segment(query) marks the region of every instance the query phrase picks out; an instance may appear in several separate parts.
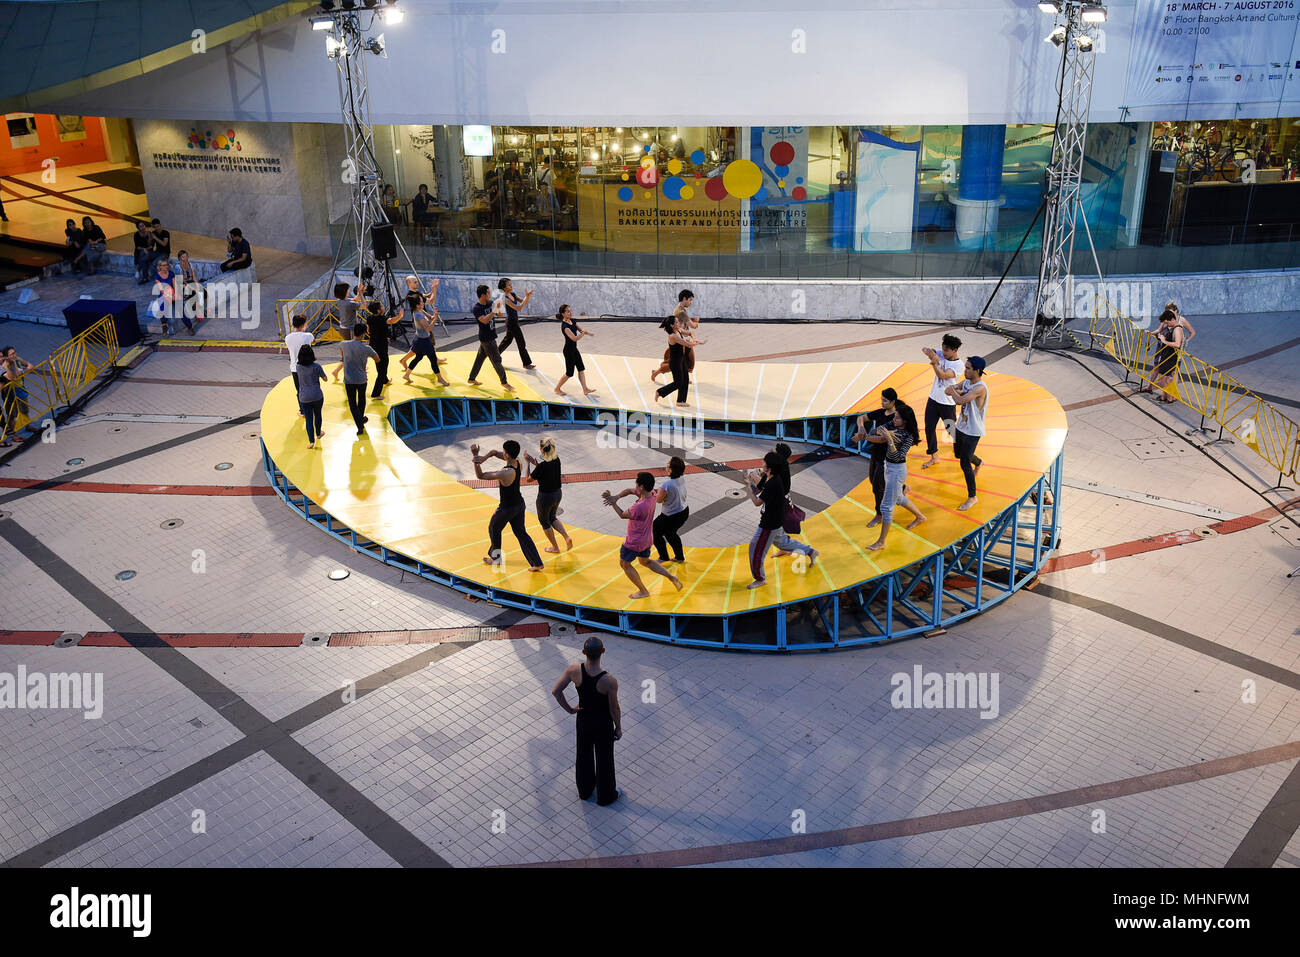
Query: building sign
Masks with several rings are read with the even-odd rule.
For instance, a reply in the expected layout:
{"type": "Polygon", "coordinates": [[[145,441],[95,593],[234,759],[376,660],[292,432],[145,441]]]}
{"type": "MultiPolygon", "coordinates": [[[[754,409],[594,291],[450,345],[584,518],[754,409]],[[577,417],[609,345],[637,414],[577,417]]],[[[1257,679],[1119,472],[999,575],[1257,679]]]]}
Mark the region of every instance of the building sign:
{"type": "Polygon", "coordinates": [[[1128,106],[1150,106],[1273,102],[1300,96],[1300,35],[1297,30],[1300,0],[1138,0],[1126,100],[1128,106]]]}
{"type": "Polygon", "coordinates": [[[156,152],[152,154],[153,167],[160,169],[211,172],[278,174],[283,172],[279,156],[253,156],[245,154],[230,155],[221,153],[169,152],[156,152]]]}

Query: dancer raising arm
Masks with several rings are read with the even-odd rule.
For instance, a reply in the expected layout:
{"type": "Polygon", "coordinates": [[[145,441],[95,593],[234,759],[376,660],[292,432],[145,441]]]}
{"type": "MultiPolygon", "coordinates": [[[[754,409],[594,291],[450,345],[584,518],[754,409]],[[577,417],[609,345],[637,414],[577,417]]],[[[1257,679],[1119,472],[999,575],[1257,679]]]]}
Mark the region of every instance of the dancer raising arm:
{"type": "MultiPolygon", "coordinates": [[[[679,292],[679,300],[673,314],[676,319],[685,321],[688,329],[692,332],[699,327],[700,321],[698,316],[694,317],[689,316],[689,309],[693,302],[693,292],[688,289],[684,289],[679,292]]],[[[657,377],[671,371],[670,356],[670,349],[666,349],[663,360],[658,368],[651,372],[651,381],[658,385],[657,377]]],[[[695,366],[695,360],[693,347],[687,349],[686,356],[686,370],[688,375],[693,373],[695,366]]]]}
{"type": "Polygon", "coordinates": [[[515,440],[506,440],[501,449],[481,455],[477,443],[470,446],[476,477],[481,480],[498,481],[501,502],[489,521],[490,554],[483,559],[484,564],[492,566],[504,566],[504,558],[501,548],[502,530],[509,523],[532,572],[543,572],[542,560],[534,542],[525,529],[525,505],[520,489],[521,465],[518,459],[520,447],[515,440]],[[481,464],[491,457],[500,457],[506,466],[494,472],[484,474],[481,464]]]}
{"type": "Polygon", "coordinates": [[[767,549],[773,544],[786,553],[798,551],[810,557],[809,568],[815,564],[819,552],[808,545],[791,538],[784,528],[784,520],[788,490],[782,478],[786,466],[780,455],[774,451],[766,453],[764,459],[765,467],[760,474],[750,474],[745,487],[753,504],[762,508],[759,525],[749,544],[750,571],[754,579],[747,587],[752,589],[766,584],[764,565],[767,549]]]}
{"type": "Polygon", "coordinates": [[[564,303],[555,317],[560,320],[564,338],[563,355],[565,362],[565,374],[559,379],[554,390],[555,395],[565,395],[563,388],[564,384],[577,373],[584,395],[593,395],[596,391],[589,388],[585,376],[585,368],[577,344],[584,337],[595,334],[580,327],[573,318],[570,307],[564,303]]]}
{"type": "Polygon", "coordinates": [[[637,476],[635,488],[622,491],[616,496],[611,496],[608,490],[602,493],[604,503],[613,508],[620,518],[628,521],[627,534],[624,542],[620,547],[620,564],[624,572],[638,590],[628,597],[635,599],[647,598],[649,593],[632,561],[636,559],[643,566],[669,579],[679,592],[682,588],[682,582],[658,562],[650,559],[655,502],[652,496],[655,480],[650,472],[640,472],[637,476]],[[626,494],[634,494],[638,499],[625,512],[616,502],[626,494]]]}
{"type": "Polygon", "coordinates": [[[916,418],[913,409],[901,400],[894,403],[894,413],[890,421],[892,428],[883,424],[875,428],[866,440],[885,447],[884,458],[885,486],[875,519],[868,527],[880,524],[881,530],[878,540],[867,548],[871,550],[883,549],[890,530],[895,505],[901,506],[912,514],[914,518],[907,528],[912,529],[927,519],[910,501],[906,494],[907,467],[906,463],[907,451],[919,441],[916,418]]]}
{"type": "MultiPolygon", "coordinates": [[[[869,453],[869,476],[872,486],[876,515],[867,525],[868,528],[878,527],[882,522],[881,511],[882,500],[886,482],[884,463],[885,443],[870,443],[869,453]]],[[[857,417],[857,431],[853,437],[854,441],[865,442],[870,432],[880,425],[893,421],[898,396],[893,388],[885,388],[881,394],[881,410],[857,417]]]]}
{"type": "Polygon", "coordinates": [[[981,356],[972,356],[966,360],[963,378],[958,385],[948,386],[948,391],[961,411],[957,422],[954,451],[960,462],[966,483],[968,498],[964,503],[958,506],[958,510],[967,510],[977,503],[976,490],[976,477],[983,461],[974,453],[980,438],[985,434],[985,420],[990,394],[987,383],[982,380],[987,361],[981,356]]]}
{"type": "Polygon", "coordinates": [[[695,338],[688,329],[688,320],[679,319],[675,316],[669,316],[661,324],[661,328],[668,333],[670,363],[672,370],[673,380],[669,385],[659,388],[655,394],[655,403],[673,391],[677,392],[676,406],[681,407],[688,407],[687,397],[689,386],[689,376],[686,363],[687,350],[699,345],[705,344],[706,340],[695,338]]]}
{"type": "Polygon", "coordinates": [[[555,535],[556,531],[566,540],[566,551],[573,548],[573,540],[557,517],[562,495],[561,463],[556,451],[554,440],[548,437],[541,440],[539,447],[543,458],[540,462],[530,454],[525,453],[524,458],[530,466],[529,477],[538,484],[536,507],[538,520],[551,545],[544,550],[549,553],[559,553],[555,535]]]}

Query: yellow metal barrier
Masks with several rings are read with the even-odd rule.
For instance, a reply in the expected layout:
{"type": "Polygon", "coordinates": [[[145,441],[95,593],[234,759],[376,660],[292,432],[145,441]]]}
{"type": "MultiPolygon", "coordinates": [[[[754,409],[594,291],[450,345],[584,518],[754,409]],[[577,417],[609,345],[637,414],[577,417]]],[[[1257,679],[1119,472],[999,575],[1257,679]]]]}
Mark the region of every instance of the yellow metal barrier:
{"type": "MultiPolygon", "coordinates": [[[[1160,389],[1208,419],[1212,419],[1279,470],[1279,483],[1283,475],[1296,476],[1300,466],[1300,426],[1233,377],[1195,356],[1179,350],[1173,380],[1160,389]]],[[[1142,381],[1154,383],[1156,357],[1162,345],[1154,335],[1140,328],[1101,296],[1096,296],[1088,334],[1112,356],[1142,381]]]]}
{"type": "Polygon", "coordinates": [[[305,330],[312,334],[316,342],[327,342],[342,341],[344,338],[338,326],[338,319],[332,307],[339,300],[329,299],[277,299],[277,312],[282,336],[287,336],[292,330],[292,317],[301,314],[306,315],[308,320],[305,330]]]}
{"type": "Polygon", "coordinates": [[[120,355],[115,326],[111,316],[106,316],[58,348],[45,360],[15,380],[4,382],[2,398],[3,420],[0,424],[0,436],[5,440],[31,423],[40,420],[55,409],[69,404],[106,368],[112,365],[120,355]]]}

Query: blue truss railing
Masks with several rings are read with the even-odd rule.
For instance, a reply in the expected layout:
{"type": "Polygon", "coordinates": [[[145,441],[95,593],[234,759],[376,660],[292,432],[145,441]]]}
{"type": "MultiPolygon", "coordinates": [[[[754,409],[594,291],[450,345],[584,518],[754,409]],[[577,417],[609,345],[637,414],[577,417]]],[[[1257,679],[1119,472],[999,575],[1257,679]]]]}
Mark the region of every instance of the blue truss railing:
{"type": "MultiPolygon", "coordinates": [[[[374,542],[338,522],[286,479],[262,444],[263,467],[276,494],[312,524],[356,550],[415,575],[487,601],[602,630],[687,646],[753,651],[827,650],[887,642],[946,628],[1000,603],[1033,579],[1059,541],[1059,515],[1064,453],[1059,454],[1029,490],[985,525],[947,547],[908,566],[838,591],[769,608],[721,615],[691,615],[602,609],[527,595],[458,576],[374,542]]],[[[653,423],[644,414],[618,409],[521,400],[432,397],[407,401],[390,409],[389,422],[402,439],[424,433],[483,426],[518,425],[616,427],[627,435],[654,425],[669,442],[674,432],[703,432],[814,444],[865,455],[865,443],[853,443],[857,414],[756,422],[666,416],[653,423]]]]}

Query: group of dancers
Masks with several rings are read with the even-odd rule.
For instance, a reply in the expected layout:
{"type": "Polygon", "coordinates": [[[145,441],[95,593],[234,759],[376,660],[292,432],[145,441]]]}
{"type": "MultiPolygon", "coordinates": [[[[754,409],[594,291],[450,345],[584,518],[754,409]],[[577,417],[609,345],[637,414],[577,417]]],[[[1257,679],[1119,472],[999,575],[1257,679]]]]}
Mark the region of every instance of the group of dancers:
{"type": "MultiPolygon", "coordinates": [[[[368,362],[376,363],[376,378],[371,398],[379,398],[388,380],[388,327],[409,318],[416,336],[400,362],[407,383],[421,361],[427,358],[438,385],[446,386],[434,344],[438,279],[425,291],[416,276],[407,276],[407,294],[395,315],[388,316],[380,303],[371,299],[363,316],[353,308],[343,314],[357,317],[341,347],[342,360],[332,374],[336,383],[341,373],[358,437],[365,435],[368,362]]],[[[548,554],[573,549],[573,540],[559,519],[562,490],[561,467],[553,439],[545,438],[540,447],[541,459],[524,453],[513,439],[487,454],[471,446],[476,477],[498,483],[500,502],[489,523],[487,565],[502,565],[501,538],[509,525],[532,572],[543,571],[543,559],[525,526],[526,508],[520,485],[525,474],[538,485],[537,518],[549,542],[548,554]],[[504,467],[485,473],[482,464],[491,458],[501,458],[504,467]]],[[[602,492],[602,501],[628,523],[619,563],[634,587],[633,600],[649,596],[637,566],[669,579],[679,591],[684,585],[665,565],[685,563],[680,533],[688,519],[684,460],[675,456],[667,463],[667,477],[658,487],[651,471],[638,472],[634,485],[616,494],[602,492]],[[633,502],[624,510],[618,502],[631,495],[633,502]]],[[[979,356],[960,359],[961,340],[950,334],[943,336],[939,349],[923,348],[935,376],[923,415],[927,469],[939,464],[937,430],[942,422],[965,477],[967,499],[956,508],[965,512],[977,503],[976,477],[983,463],[975,450],[984,433],[990,395],[984,376],[986,361],[979,356]]],[[[854,440],[869,447],[869,473],[877,515],[866,526],[880,529],[878,539],[866,548],[873,551],[885,548],[897,506],[911,513],[910,530],[928,520],[909,495],[907,453],[922,441],[916,412],[889,387],[881,392],[881,409],[857,417],[854,440]]],[[[762,511],[749,545],[750,589],[766,585],[765,560],[773,544],[779,557],[802,553],[812,568],[820,553],[795,537],[802,515],[791,503],[790,447],[780,442],[764,456],[763,468],[744,475],[748,499],[762,511]]],[[[475,386],[485,361],[491,364],[504,389],[512,392],[500,351],[515,342],[526,369],[534,369],[518,320],[518,312],[531,300],[532,290],[517,297],[510,279],[500,279],[495,300],[488,285],[479,285],[472,313],[477,325],[479,347],[467,383],[475,386]],[[495,321],[504,320],[507,336],[498,346],[495,321]]],[[[655,392],[656,403],[676,391],[676,405],[686,406],[695,348],[707,342],[698,337],[699,317],[689,315],[694,293],[684,288],[673,313],[660,324],[669,337],[662,364],[650,371],[652,383],[667,372],[672,380],[655,392]]],[[[317,360],[305,317],[297,316],[285,341],[310,449],[323,436],[322,421],[324,371],[317,360]]],[[[585,395],[596,394],[587,384],[578,342],[594,333],[579,326],[566,303],[556,314],[564,339],[565,374],[556,383],[554,394],[565,395],[564,384],[576,374],[585,395]]],[[[360,307],[365,279],[356,294],[349,296],[346,284],[336,286],[336,297],[360,307]]]]}

